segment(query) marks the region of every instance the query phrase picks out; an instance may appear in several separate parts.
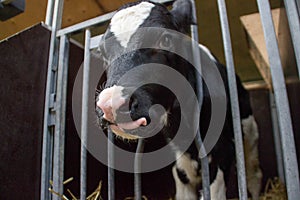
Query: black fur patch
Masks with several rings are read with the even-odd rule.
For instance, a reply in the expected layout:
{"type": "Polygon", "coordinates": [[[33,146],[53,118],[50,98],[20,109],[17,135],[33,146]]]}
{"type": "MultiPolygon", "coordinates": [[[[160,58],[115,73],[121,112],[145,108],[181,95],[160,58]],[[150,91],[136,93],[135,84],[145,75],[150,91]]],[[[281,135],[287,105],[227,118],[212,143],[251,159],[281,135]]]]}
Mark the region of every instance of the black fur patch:
{"type": "Polygon", "coordinates": [[[187,176],[184,170],[183,170],[176,168],[176,171],[178,176],[180,180],[183,184],[188,184],[190,181],[187,176]]]}

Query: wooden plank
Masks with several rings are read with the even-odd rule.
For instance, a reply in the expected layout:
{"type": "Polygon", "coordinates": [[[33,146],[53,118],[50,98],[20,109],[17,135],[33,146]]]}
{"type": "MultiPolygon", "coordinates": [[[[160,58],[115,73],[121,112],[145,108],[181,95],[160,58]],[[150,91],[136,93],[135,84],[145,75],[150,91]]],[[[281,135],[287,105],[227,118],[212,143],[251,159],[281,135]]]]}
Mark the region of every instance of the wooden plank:
{"type": "MultiPolygon", "coordinates": [[[[243,26],[245,30],[250,54],[261,74],[263,78],[267,84],[270,89],[272,84],[270,73],[268,56],[262,28],[262,26],[259,13],[255,13],[253,14],[247,15],[240,17],[243,26]]],[[[284,8],[278,8],[272,10],[273,21],[278,42],[282,64],[284,69],[285,74],[288,76],[294,76],[296,67],[295,58],[291,42],[290,34],[289,30],[286,16],[284,8]]]]}

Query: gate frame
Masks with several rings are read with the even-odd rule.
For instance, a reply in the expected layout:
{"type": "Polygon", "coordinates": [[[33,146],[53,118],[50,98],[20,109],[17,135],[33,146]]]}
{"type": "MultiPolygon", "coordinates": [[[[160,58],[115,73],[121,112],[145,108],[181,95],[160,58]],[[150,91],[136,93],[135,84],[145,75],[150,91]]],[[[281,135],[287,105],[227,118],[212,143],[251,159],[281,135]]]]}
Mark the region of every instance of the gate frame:
{"type": "MultiPolygon", "coordinates": [[[[72,33],[85,30],[84,72],[83,79],[81,141],[81,161],[81,180],[80,199],[84,200],[86,196],[86,150],[84,145],[87,137],[87,110],[83,108],[87,105],[88,90],[90,50],[96,47],[102,35],[91,37],[90,27],[97,25],[101,25],[111,19],[115,12],[108,13],[104,15],[90,19],[66,28],[61,29],[63,6],[64,0],[48,0],[46,17],[45,22],[51,29],[51,34],[48,65],[44,116],[41,190],[40,196],[42,200],[59,199],[61,198],[55,195],[51,197],[48,189],[50,186],[50,180],[53,179],[53,190],[61,194],[63,193],[63,181],[65,121],[69,47],[69,37],[72,33]]],[[[299,177],[298,165],[290,112],[284,78],[272,19],[271,15],[269,2],[264,0],[257,0],[257,2],[262,21],[269,58],[271,72],[273,81],[274,95],[277,117],[279,124],[280,141],[278,142],[281,146],[283,153],[284,168],[288,199],[293,200],[300,196],[300,192],[299,177]]],[[[230,34],[227,16],[226,5],[224,0],[217,0],[218,4],[227,70],[228,74],[234,131],[236,147],[236,155],[238,175],[239,195],[240,199],[247,200],[247,192],[245,174],[245,169],[241,128],[238,104],[238,98],[237,93],[230,34]]],[[[300,12],[300,4],[299,0],[284,0],[294,47],[298,69],[298,73],[300,78],[300,24],[299,20],[300,12]]],[[[204,200],[210,199],[209,188],[209,174],[207,170],[202,170],[204,181],[208,180],[204,185],[204,200]]],[[[140,199],[141,194],[139,190],[141,178],[137,175],[135,179],[135,195],[140,199]]],[[[112,181],[111,189],[109,193],[109,199],[114,200],[113,170],[109,170],[110,178],[112,181]]],[[[191,27],[193,40],[198,41],[197,24],[191,27]]],[[[201,164],[203,169],[208,169],[208,163],[207,158],[203,158],[201,164]]],[[[168,3],[174,0],[154,0],[154,2],[163,3],[168,3]]],[[[193,0],[193,16],[196,20],[195,4],[193,0]]],[[[113,152],[108,150],[109,156],[113,156],[113,152]]],[[[139,171],[138,162],[137,158],[137,171],[139,171]]],[[[199,85],[203,84],[198,81],[199,85]]],[[[197,94],[201,94],[200,90],[197,94]]]]}

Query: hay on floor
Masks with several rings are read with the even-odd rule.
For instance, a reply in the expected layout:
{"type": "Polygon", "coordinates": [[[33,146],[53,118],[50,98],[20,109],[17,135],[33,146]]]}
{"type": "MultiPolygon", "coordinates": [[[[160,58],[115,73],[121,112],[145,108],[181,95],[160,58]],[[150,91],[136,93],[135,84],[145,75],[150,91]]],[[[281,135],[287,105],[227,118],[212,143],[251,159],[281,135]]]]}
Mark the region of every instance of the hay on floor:
{"type": "MultiPolygon", "coordinates": [[[[260,196],[260,200],[287,200],[287,196],[286,189],[285,185],[279,180],[280,179],[276,177],[268,180],[263,194],[260,196]]],[[[68,189],[67,188],[68,195],[59,194],[58,192],[54,191],[52,187],[48,190],[52,193],[58,196],[63,200],[78,200],[74,194],[68,189]]],[[[89,195],[86,199],[87,200],[103,200],[101,196],[101,193],[102,181],[100,181],[98,186],[93,193],[89,195]]],[[[65,185],[73,180],[73,178],[70,178],[63,182],[64,186],[65,185]]],[[[123,200],[134,200],[134,197],[128,197],[123,200]]],[[[143,196],[142,199],[144,200],[148,200],[147,196],[143,196]]],[[[53,186],[53,182],[51,180],[50,182],[51,186],[53,186]]],[[[236,199],[231,199],[234,200],[236,199]]]]}
{"type": "MultiPolygon", "coordinates": [[[[60,194],[58,192],[54,191],[52,187],[53,187],[53,183],[54,182],[50,181],[51,188],[49,188],[49,191],[54,194],[58,196],[63,200],[77,200],[80,198],[76,198],[76,196],[68,189],[67,188],[68,195],[60,194]]],[[[86,200],[103,200],[101,196],[102,181],[100,181],[97,187],[94,192],[87,197],[86,200]]],[[[72,177],[63,182],[64,186],[65,185],[73,180],[73,177],[72,177]]]]}
{"type": "Polygon", "coordinates": [[[274,177],[276,178],[270,179],[267,182],[263,196],[262,195],[261,200],[287,200],[287,196],[286,189],[285,185],[280,181],[278,177],[274,177]]]}

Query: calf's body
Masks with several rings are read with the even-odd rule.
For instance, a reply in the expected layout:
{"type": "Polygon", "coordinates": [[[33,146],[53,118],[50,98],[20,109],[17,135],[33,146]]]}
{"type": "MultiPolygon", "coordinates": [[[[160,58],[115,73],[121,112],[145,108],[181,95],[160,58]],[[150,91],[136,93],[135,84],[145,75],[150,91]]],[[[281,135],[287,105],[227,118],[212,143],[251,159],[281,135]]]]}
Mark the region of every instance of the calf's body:
{"type": "MultiPolygon", "coordinates": [[[[191,17],[191,3],[187,0],[176,0],[171,11],[162,5],[146,1],[137,2],[125,5],[113,17],[99,47],[107,69],[107,80],[103,89],[96,97],[96,111],[101,127],[105,129],[109,127],[119,137],[126,139],[134,140],[140,137],[152,137],[146,139],[146,145],[151,145],[152,138],[165,140],[165,144],[170,144],[175,159],[172,172],[176,188],[175,199],[180,200],[191,200],[198,199],[201,195],[201,168],[198,149],[194,141],[185,143],[185,139],[193,137],[194,127],[199,125],[202,139],[204,139],[212,126],[211,119],[213,113],[214,99],[222,99],[225,106],[224,119],[221,124],[222,128],[219,132],[213,148],[208,152],[211,196],[213,200],[219,200],[226,199],[226,185],[228,181],[230,169],[235,157],[232,120],[229,97],[228,81],[225,67],[218,62],[206,47],[199,45],[200,51],[204,64],[203,68],[208,70],[205,76],[212,80],[217,80],[217,76],[221,76],[221,81],[212,83],[203,79],[203,101],[198,121],[194,122],[193,112],[181,112],[184,107],[178,96],[169,88],[165,85],[160,85],[156,81],[163,82],[163,80],[178,81],[170,74],[165,72],[161,65],[166,66],[175,71],[181,76],[185,78],[194,92],[196,91],[196,76],[197,72],[192,64],[175,53],[179,49],[187,54],[191,51],[190,46],[175,39],[174,32],[187,34],[189,25],[193,23],[191,17]],[[149,34],[149,31],[138,31],[148,27],[162,28],[162,31],[156,34],[149,34]],[[180,135],[180,142],[173,142],[182,126],[185,133],[180,135]],[[135,71],[133,70],[150,63],[143,70],[135,71]],[[211,66],[216,69],[214,73],[210,71],[211,66]],[[132,75],[123,78],[128,73],[132,75]],[[151,44],[153,48],[146,48],[151,44]]],[[[245,147],[248,189],[254,199],[258,199],[260,188],[261,172],[259,167],[257,147],[258,137],[257,125],[253,117],[248,94],[237,76],[237,85],[241,118],[245,147]]],[[[184,104],[189,104],[192,109],[195,104],[192,97],[186,94],[184,104]]],[[[184,94],[185,88],[178,84],[178,91],[184,94]]]]}

